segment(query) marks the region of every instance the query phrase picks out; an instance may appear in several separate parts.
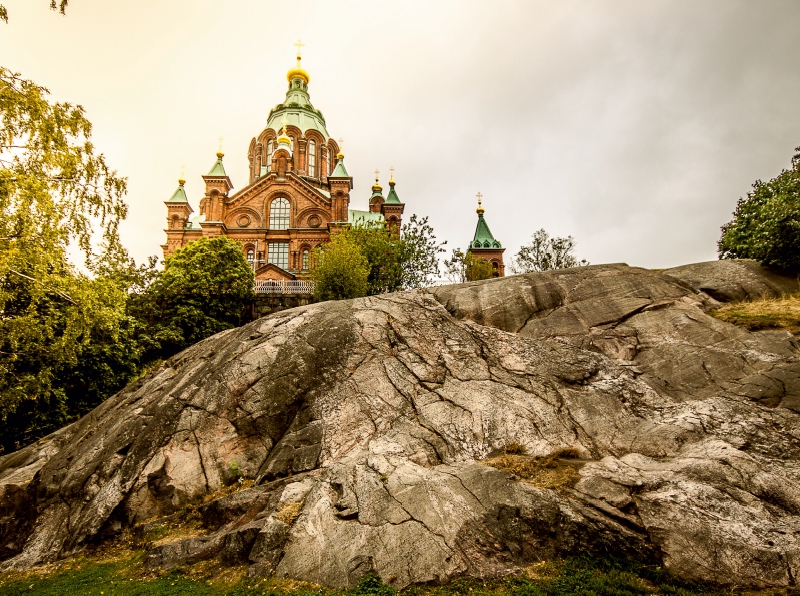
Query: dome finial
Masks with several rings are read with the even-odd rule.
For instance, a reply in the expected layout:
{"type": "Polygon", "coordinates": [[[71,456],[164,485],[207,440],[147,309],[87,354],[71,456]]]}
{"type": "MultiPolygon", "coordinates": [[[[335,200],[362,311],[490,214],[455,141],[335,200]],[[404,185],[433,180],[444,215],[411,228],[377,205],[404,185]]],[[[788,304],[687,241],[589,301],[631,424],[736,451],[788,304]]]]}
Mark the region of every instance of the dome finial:
{"type": "Polygon", "coordinates": [[[393,177],[394,167],[390,167],[390,177],[389,184],[390,186],[394,186],[395,184],[394,178],[393,177]]]}
{"type": "Polygon", "coordinates": [[[337,159],[342,159],[345,157],[343,151],[343,145],[344,141],[341,137],[339,140],[339,151],[337,155],[337,159]]]}
{"type": "Polygon", "coordinates": [[[482,206],[482,197],[483,195],[479,192],[475,195],[478,199],[478,207],[475,212],[479,215],[483,215],[485,211],[483,207],[482,206]]]}
{"type": "Polygon", "coordinates": [[[281,143],[291,144],[291,140],[288,135],[287,126],[288,126],[287,121],[287,112],[284,112],[283,125],[281,134],[276,141],[280,144],[281,143]]]}
{"type": "Polygon", "coordinates": [[[375,172],[375,183],[372,188],[373,193],[377,192],[378,193],[382,192],[382,187],[379,183],[379,170],[376,169],[375,172]]]}
{"type": "Polygon", "coordinates": [[[301,66],[301,48],[305,45],[299,39],[296,44],[294,44],[297,48],[297,52],[296,56],[297,60],[297,63],[295,68],[288,71],[287,75],[287,79],[290,83],[294,78],[300,78],[304,80],[307,85],[310,79],[308,74],[301,66]]]}
{"type": "Polygon", "coordinates": [[[220,158],[224,157],[224,153],[222,151],[222,145],[223,137],[219,137],[219,145],[218,150],[216,154],[218,158],[220,158]]]}
{"type": "Polygon", "coordinates": [[[181,165],[181,173],[180,177],[178,181],[180,186],[182,186],[186,183],[185,176],[185,165],[181,165]]]}

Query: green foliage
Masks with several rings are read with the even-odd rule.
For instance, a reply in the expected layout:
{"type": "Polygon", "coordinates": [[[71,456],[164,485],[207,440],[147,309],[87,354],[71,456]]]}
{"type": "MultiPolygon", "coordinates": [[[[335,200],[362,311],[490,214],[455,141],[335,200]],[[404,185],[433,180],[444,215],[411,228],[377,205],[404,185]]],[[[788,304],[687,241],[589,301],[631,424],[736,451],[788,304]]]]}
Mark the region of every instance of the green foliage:
{"type": "Polygon", "coordinates": [[[590,264],[585,260],[578,260],[574,255],[575,242],[572,236],[564,238],[555,237],[551,238],[543,228],[534,233],[530,244],[522,246],[511,262],[511,269],[516,274],[584,266],[590,264]]]}
{"type": "Polygon", "coordinates": [[[378,575],[374,573],[366,573],[361,578],[357,586],[351,593],[355,596],[394,596],[398,591],[386,585],[378,575]]]}
{"type": "Polygon", "coordinates": [[[451,258],[444,260],[445,272],[449,280],[453,283],[461,283],[489,279],[493,277],[494,271],[491,263],[484,258],[475,256],[471,251],[464,252],[459,248],[455,248],[452,252],[451,258]]]}
{"type": "Polygon", "coordinates": [[[241,324],[247,316],[246,309],[254,299],[254,274],[243,253],[241,244],[225,236],[213,238],[201,238],[178,250],[166,260],[164,270],[143,292],[130,297],[129,312],[138,319],[147,323],[150,331],[141,337],[142,342],[148,345],[146,359],[169,356],[211,335],[241,324]]]}
{"type": "Polygon", "coordinates": [[[48,91],[0,66],[0,430],[4,449],[68,422],[106,392],[124,385],[136,372],[130,358],[138,357],[138,347],[130,340],[134,324],[125,312],[127,286],[114,271],[127,257],[119,244],[117,229],[127,210],[122,198],[127,183],[108,167],[103,156],[95,153],[90,140],[91,126],[80,106],[47,102],[48,91]],[[87,275],[68,263],[67,251],[71,248],[83,254],[87,275]],[[92,248],[92,238],[100,239],[100,254],[92,248]]]}
{"type": "Polygon", "coordinates": [[[408,222],[402,225],[399,259],[402,276],[401,288],[406,289],[420,288],[426,286],[439,277],[439,254],[445,251],[444,246],[447,242],[438,243],[432,229],[428,222],[428,217],[418,219],[416,214],[412,214],[408,222]]]}
{"type": "MultiPolygon", "coordinates": [[[[50,6],[51,10],[56,10],[60,12],[64,16],[66,8],[68,4],[68,0],[59,0],[58,3],[54,0],[50,0],[50,6]]],[[[2,5],[0,5],[0,19],[8,23],[8,13],[6,8],[2,5]]]]}
{"type": "Polygon", "coordinates": [[[795,269],[800,268],[800,146],[791,161],[791,169],[785,170],[768,182],[756,181],[747,196],[739,199],[731,221],[722,227],[722,234],[718,244],[719,258],[745,258],[756,259],[764,265],[795,269]]]}
{"type": "MultiPolygon", "coordinates": [[[[46,577],[5,578],[0,574],[0,590],[4,595],[15,596],[34,594],[45,596],[114,594],[121,596],[189,596],[237,596],[247,594],[278,596],[319,596],[392,596],[398,592],[386,584],[375,574],[365,574],[357,586],[348,590],[331,589],[307,584],[282,584],[280,580],[247,577],[231,582],[219,580],[193,579],[178,571],[156,578],[140,578],[137,566],[141,553],[132,562],[98,563],[85,562],[46,577]]],[[[639,565],[608,559],[581,556],[562,562],[542,562],[530,568],[530,573],[488,580],[460,579],[441,585],[421,585],[408,587],[402,593],[411,596],[615,596],[661,595],[682,596],[721,596],[732,593],[679,582],[660,567],[639,565]]],[[[764,596],[777,592],[765,590],[764,596]]]]}
{"type": "Polygon", "coordinates": [[[336,300],[347,299],[365,296],[369,287],[368,281],[371,269],[368,261],[352,234],[345,230],[332,236],[329,242],[315,248],[312,257],[310,271],[311,277],[315,284],[314,295],[317,300],[336,300]]]}
{"type": "Polygon", "coordinates": [[[366,295],[372,295],[399,290],[402,286],[403,278],[403,270],[401,260],[402,243],[396,234],[392,234],[385,225],[370,222],[357,224],[340,232],[339,236],[344,236],[359,248],[362,255],[366,259],[368,270],[366,295]]]}
{"type": "Polygon", "coordinates": [[[439,275],[438,255],[446,242],[438,243],[426,216],[422,219],[413,214],[407,223],[403,225],[399,236],[387,227],[386,223],[360,222],[337,233],[334,237],[336,241],[349,246],[346,255],[343,248],[338,248],[334,261],[327,261],[330,243],[318,250],[311,264],[311,273],[316,285],[315,296],[319,299],[342,299],[422,287],[427,285],[439,275]],[[365,265],[367,272],[366,289],[362,291],[359,284],[361,263],[365,265]],[[355,246],[363,260],[357,256],[355,246]]]}

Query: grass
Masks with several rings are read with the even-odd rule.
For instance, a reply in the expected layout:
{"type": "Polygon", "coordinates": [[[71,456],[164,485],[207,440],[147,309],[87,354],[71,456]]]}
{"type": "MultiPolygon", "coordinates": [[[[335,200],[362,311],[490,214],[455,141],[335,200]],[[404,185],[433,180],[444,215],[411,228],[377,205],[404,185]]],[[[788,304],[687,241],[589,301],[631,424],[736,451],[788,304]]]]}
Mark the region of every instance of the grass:
{"type": "MultiPolygon", "coordinates": [[[[290,596],[394,596],[398,592],[373,575],[364,576],[358,586],[349,590],[330,589],[304,582],[246,577],[245,568],[221,568],[207,564],[198,569],[184,569],[156,577],[145,577],[139,571],[143,552],[139,551],[122,560],[93,560],[84,556],[61,566],[14,574],[0,574],[0,594],[7,596],[35,595],[44,596],[112,596],[239,596],[248,595],[290,596]]],[[[611,559],[579,557],[562,561],[541,562],[530,566],[517,576],[488,580],[460,579],[441,586],[413,586],[399,593],[401,596],[619,596],[659,595],[680,596],[719,596],[738,594],[782,596],[797,595],[800,591],[782,590],[756,592],[738,591],[720,591],[679,582],[659,567],[636,566],[611,559]]]]}
{"type": "Polygon", "coordinates": [[[578,460],[580,452],[573,448],[561,449],[545,457],[535,457],[526,455],[525,448],[517,443],[509,443],[501,454],[487,458],[480,462],[485,465],[505,470],[514,474],[528,483],[539,488],[558,489],[571,488],[580,478],[578,471],[584,462],[578,460]]]}
{"type": "Polygon", "coordinates": [[[709,313],[713,317],[732,324],[746,328],[752,331],[767,329],[784,329],[800,337],[800,293],[776,299],[764,299],[747,302],[729,303],[709,313]]]}

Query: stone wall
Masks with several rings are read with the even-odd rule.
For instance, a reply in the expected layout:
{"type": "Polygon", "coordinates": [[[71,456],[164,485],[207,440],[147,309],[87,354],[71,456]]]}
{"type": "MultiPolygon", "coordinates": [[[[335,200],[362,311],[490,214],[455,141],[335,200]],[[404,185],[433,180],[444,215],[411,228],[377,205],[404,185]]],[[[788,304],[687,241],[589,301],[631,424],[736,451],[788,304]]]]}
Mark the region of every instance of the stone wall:
{"type": "Polygon", "coordinates": [[[315,302],[313,296],[309,295],[258,295],[252,305],[252,315],[253,319],[284,310],[300,306],[304,306],[315,302]]]}

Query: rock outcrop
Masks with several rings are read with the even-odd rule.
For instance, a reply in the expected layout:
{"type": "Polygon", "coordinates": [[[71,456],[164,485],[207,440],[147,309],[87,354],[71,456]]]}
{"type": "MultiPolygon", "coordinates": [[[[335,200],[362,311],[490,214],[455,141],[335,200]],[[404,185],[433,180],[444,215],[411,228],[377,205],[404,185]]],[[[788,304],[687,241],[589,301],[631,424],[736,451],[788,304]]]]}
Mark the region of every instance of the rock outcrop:
{"type": "Polygon", "coordinates": [[[95,539],[163,519],[245,475],[254,485],[199,505],[203,528],[196,536],[152,546],[145,564],[159,569],[215,558],[223,564],[249,563],[251,573],[303,579],[333,586],[350,586],[372,570],[395,587],[456,577],[506,575],[535,560],[587,551],[660,563],[684,579],[750,586],[794,586],[800,573],[800,373],[797,342],[788,332],[749,332],[707,316],[717,300],[685,277],[610,264],[303,307],[279,313],[202,341],[111,398],[80,421],[30,447],[0,459],[0,555],[6,567],[27,567],[73,554],[95,539]],[[578,481],[552,490],[480,462],[512,445],[542,458],[564,449],[580,456],[578,481]]]}

